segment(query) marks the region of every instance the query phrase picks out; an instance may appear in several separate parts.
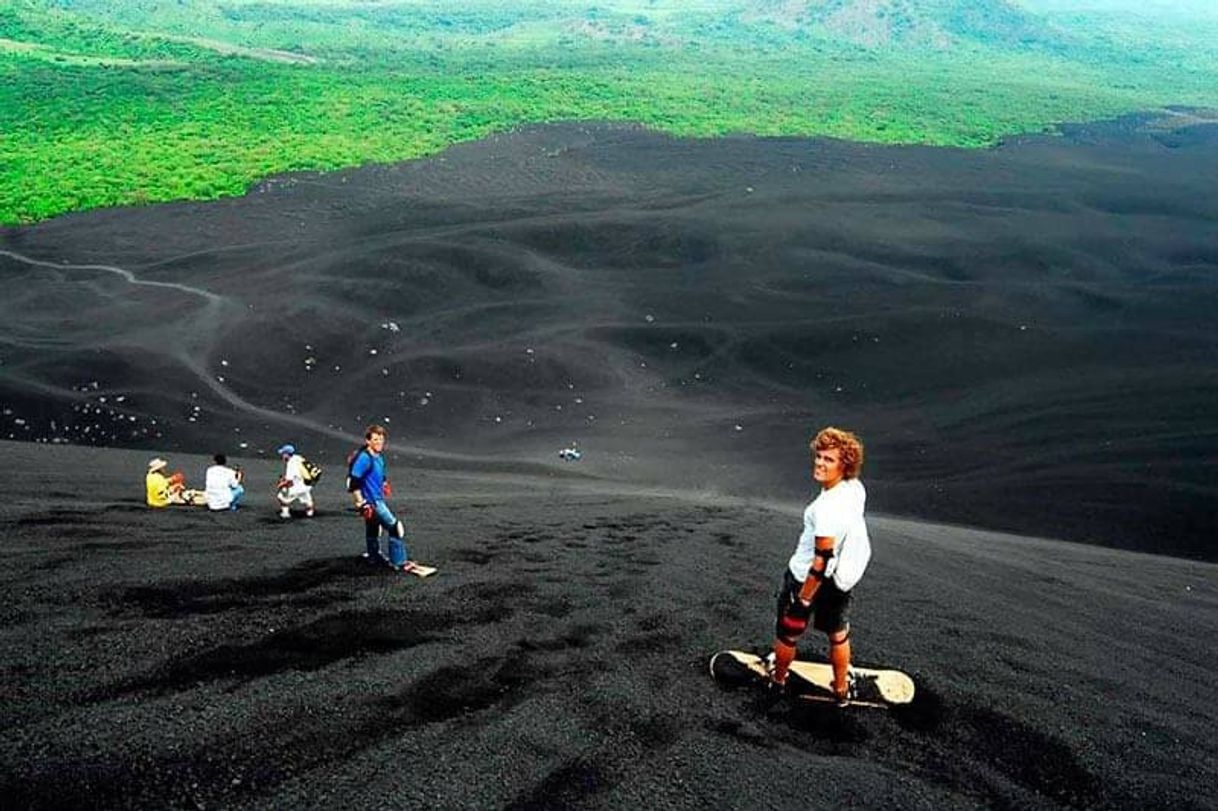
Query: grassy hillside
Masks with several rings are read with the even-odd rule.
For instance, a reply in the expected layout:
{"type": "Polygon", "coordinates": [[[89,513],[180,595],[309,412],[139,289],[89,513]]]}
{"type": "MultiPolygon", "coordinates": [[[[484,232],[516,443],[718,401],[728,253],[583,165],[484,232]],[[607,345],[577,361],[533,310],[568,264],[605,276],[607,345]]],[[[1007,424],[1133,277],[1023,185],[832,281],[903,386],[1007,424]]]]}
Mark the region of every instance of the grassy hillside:
{"type": "Polygon", "coordinates": [[[605,2],[358,2],[343,0],[201,0],[191,3],[106,0],[0,0],[0,223],[19,223],[98,206],[238,194],[267,173],[407,159],[519,124],[569,119],[636,121],[680,135],[713,136],[729,133],[820,135],[875,141],[981,146],[1012,133],[1169,104],[1218,105],[1218,23],[1213,16],[1165,15],[1150,23],[1138,11],[1074,10],[1050,0],[1019,6],[995,0],[701,0],[609,0],[605,2]]]}

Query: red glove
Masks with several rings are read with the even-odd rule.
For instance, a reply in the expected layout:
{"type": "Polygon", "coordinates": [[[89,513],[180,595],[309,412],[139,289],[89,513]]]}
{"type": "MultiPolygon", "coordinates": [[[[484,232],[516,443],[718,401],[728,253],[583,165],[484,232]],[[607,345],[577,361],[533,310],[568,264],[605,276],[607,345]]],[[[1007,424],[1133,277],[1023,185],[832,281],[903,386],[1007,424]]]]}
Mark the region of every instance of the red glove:
{"type": "Polygon", "coordinates": [[[376,513],[375,509],[371,503],[366,502],[358,508],[361,515],[366,521],[372,521],[376,513]]]}
{"type": "Polygon", "coordinates": [[[796,599],[784,612],[779,622],[780,630],[791,639],[802,635],[808,626],[811,612],[811,607],[796,599]]]}
{"type": "Polygon", "coordinates": [[[385,480],[382,488],[384,496],[387,498],[392,496],[392,488],[390,482],[387,480],[385,480]]]}

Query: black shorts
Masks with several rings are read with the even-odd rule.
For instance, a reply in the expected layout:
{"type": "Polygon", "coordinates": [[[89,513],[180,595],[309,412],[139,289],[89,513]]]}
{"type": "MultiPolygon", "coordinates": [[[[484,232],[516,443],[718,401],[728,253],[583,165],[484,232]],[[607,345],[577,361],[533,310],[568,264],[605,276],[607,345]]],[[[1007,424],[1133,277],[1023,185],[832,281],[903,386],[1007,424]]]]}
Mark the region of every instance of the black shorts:
{"type": "MultiPolygon", "coordinates": [[[[827,633],[833,633],[849,629],[849,607],[851,600],[851,593],[839,589],[831,579],[822,581],[812,600],[812,628],[827,633]]],[[[778,596],[777,615],[779,620],[784,616],[788,608],[796,603],[803,583],[797,580],[787,567],[784,571],[783,586],[778,596]]]]}

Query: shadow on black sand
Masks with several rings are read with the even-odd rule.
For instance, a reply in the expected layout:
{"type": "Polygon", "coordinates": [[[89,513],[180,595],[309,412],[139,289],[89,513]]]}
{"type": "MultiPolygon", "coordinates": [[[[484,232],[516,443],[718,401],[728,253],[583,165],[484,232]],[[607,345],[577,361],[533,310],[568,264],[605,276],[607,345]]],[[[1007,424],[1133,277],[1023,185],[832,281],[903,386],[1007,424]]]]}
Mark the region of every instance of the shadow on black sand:
{"type": "MultiPolygon", "coordinates": [[[[898,713],[775,704],[717,687],[706,674],[707,656],[720,647],[766,644],[774,587],[798,524],[798,511],[552,490],[525,495],[495,480],[410,477],[412,543],[440,573],[422,581],[362,561],[362,527],[353,517],[265,524],[272,498],[258,492],[247,511],[217,516],[105,510],[92,504],[120,503],[143,454],[61,447],[43,449],[3,483],[11,496],[0,509],[10,529],[0,576],[9,598],[0,617],[6,690],[0,758],[5,804],[12,807],[242,807],[411,805],[514,808],[705,807],[856,805],[899,807],[1199,807],[1212,774],[1214,708],[1196,656],[1218,621],[1211,565],[887,519],[876,521],[876,558],[858,595],[855,635],[858,662],[905,667],[918,682],[918,701],[898,713]],[[56,468],[81,465],[86,456],[96,475],[89,502],[47,501],[36,482],[56,468]],[[1177,629],[1170,649],[1114,620],[1129,612],[1128,585],[1136,581],[1163,597],[1137,609],[1159,626],[1177,629]],[[1049,555],[1066,567],[1055,581],[1021,578],[1029,553],[1049,555]],[[90,535],[61,538],[66,509],[90,535]],[[1058,618],[1056,634],[1047,632],[1042,608],[1058,618]]],[[[805,656],[821,655],[821,643],[810,639],[805,656]]]]}

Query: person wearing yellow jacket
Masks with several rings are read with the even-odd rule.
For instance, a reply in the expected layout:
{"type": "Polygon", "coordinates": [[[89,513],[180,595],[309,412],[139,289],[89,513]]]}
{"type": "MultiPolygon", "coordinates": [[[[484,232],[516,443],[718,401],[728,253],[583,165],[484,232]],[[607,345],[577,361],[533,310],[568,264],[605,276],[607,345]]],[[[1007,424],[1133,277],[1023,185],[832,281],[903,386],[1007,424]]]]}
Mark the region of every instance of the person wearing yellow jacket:
{"type": "Polygon", "coordinates": [[[152,508],[162,508],[175,505],[185,505],[194,506],[204,503],[202,491],[186,489],[184,475],[178,471],[166,477],[164,472],[168,465],[166,461],[158,457],[149,461],[146,477],[146,504],[152,508]]]}

